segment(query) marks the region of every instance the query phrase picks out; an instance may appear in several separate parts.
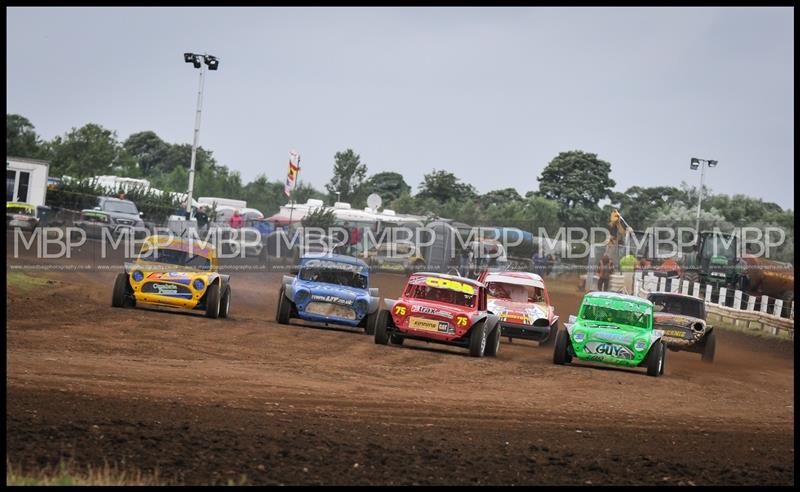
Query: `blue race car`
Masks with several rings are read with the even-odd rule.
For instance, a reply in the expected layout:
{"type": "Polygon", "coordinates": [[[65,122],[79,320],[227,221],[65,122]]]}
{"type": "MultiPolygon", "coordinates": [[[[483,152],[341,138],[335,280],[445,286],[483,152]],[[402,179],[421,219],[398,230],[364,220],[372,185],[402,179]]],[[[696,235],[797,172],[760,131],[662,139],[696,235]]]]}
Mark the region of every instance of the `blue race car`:
{"type": "Polygon", "coordinates": [[[284,275],[279,295],[276,319],[279,324],[288,324],[291,318],[298,318],[308,321],[364,328],[367,334],[373,335],[379,311],[379,294],[377,288],[369,288],[369,271],[366,263],[353,257],[329,254],[330,255],[305,255],[300,260],[298,274],[294,276],[284,275]]]}

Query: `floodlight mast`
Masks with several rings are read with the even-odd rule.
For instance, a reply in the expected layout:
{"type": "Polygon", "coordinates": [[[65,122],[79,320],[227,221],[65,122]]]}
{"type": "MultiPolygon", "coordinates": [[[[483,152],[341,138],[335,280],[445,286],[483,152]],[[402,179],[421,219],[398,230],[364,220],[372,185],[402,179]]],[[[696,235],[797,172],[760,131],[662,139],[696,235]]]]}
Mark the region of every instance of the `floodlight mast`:
{"type": "Polygon", "coordinates": [[[704,183],[704,171],[706,166],[711,167],[715,167],[719,161],[713,160],[707,160],[695,158],[691,158],[690,165],[690,169],[695,170],[699,167],[701,171],[701,175],[700,188],[698,192],[698,200],[696,224],[697,241],[699,241],[701,207],[704,183]]]}
{"type": "Polygon", "coordinates": [[[187,218],[191,218],[193,187],[195,175],[197,146],[198,146],[201,118],[205,65],[209,66],[209,70],[218,70],[219,60],[214,56],[206,54],[200,55],[189,53],[184,53],[184,59],[186,63],[192,63],[194,67],[200,69],[198,94],[195,124],[189,174],[189,179],[186,206],[187,218]]]}

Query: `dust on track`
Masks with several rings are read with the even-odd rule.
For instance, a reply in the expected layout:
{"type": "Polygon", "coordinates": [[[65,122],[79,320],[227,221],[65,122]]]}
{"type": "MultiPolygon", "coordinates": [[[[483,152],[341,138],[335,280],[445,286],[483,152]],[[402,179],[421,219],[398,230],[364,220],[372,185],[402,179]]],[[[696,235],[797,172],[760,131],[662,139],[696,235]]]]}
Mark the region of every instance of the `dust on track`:
{"type": "MultiPolygon", "coordinates": [[[[229,320],[210,320],[198,315],[155,309],[116,309],[109,307],[113,273],[82,272],[40,274],[57,282],[37,291],[7,293],[7,455],[11,463],[34,468],[69,458],[81,466],[112,462],[158,473],[181,483],[220,483],[246,475],[248,483],[316,483],[339,484],[432,483],[565,484],[601,483],[790,484],[794,482],[793,350],[734,332],[720,332],[715,364],[703,364],[696,354],[669,352],[664,378],[649,378],[642,372],[587,365],[553,366],[551,349],[528,342],[503,343],[497,358],[470,359],[462,349],[408,341],[401,347],[376,345],[361,331],[294,322],[289,327],[274,323],[279,273],[239,273],[232,276],[233,296],[229,320]]],[[[552,300],[563,319],[574,313],[581,296],[563,285],[553,289],[552,300]]],[[[381,273],[372,277],[385,298],[399,295],[405,278],[381,273]]]]}

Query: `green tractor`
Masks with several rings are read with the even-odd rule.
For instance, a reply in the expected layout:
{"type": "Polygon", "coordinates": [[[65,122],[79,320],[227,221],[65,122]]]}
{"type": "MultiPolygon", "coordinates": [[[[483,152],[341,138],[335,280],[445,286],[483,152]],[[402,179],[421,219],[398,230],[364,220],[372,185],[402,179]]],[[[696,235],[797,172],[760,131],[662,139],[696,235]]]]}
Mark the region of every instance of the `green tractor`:
{"type": "Polygon", "coordinates": [[[702,231],[694,245],[694,250],[684,256],[683,269],[683,279],[713,286],[715,292],[722,287],[731,289],[736,287],[741,273],[741,265],[739,259],[738,238],[731,234],[708,231],[702,231]]]}

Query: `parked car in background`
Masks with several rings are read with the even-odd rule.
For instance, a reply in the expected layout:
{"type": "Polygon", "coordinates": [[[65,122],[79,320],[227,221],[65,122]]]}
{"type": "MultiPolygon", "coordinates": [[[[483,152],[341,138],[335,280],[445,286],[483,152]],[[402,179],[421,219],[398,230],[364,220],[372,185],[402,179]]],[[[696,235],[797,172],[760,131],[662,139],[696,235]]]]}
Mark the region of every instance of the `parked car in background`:
{"type": "Polygon", "coordinates": [[[365,260],[373,271],[395,272],[400,273],[407,274],[424,269],[426,265],[424,260],[415,249],[412,244],[400,243],[383,243],[371,249],[364,253],[365,260]]]}
{"type": "Polygon", "coordinates": [[[110,197],[98,197],[98,204],[95,209],[106,213],[115,227],[115,233],[120,233],[124,228],[139,229],[136,232],[137,237],[144,237],[148,233],[144,230],[145,225],[142,219],[143,215],[132,201],[110,197]]]}
{"type": "Polygon", "coordinates": [[[7,229],[19,229],[24,231],[31,232],[38,226],[39,221],[36,215],[36,209],[32,204],[17,202],[7,202],[7,229]]]}
{"type": "Polygon", "coordinates": [[[99,211],[94,209],[83,209],[80,214],[79,219],[73,222],[73,227],[79,228],[83,230],[87,238],[100,239],[109,235],[114,235],[116,226],[112,221],[110,215],[106,212],[99,211]]]}

